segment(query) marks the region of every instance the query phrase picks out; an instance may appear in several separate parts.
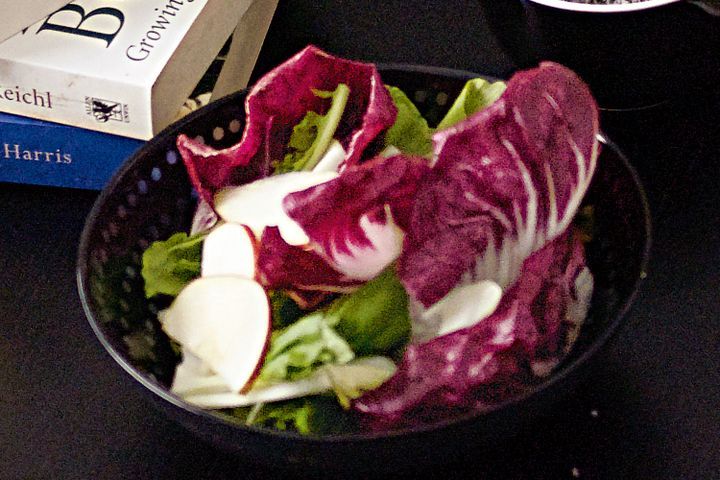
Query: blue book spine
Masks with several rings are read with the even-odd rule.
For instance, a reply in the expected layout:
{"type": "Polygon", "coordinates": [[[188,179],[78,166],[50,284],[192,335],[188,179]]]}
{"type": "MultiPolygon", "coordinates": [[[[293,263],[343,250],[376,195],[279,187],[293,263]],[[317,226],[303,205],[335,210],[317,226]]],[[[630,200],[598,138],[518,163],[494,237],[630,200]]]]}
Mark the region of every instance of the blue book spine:
{"type": "Polygon", "coordinates": [[[101,189],[120,165],[137,149],[145,142],[140,140],[7,114],[0,113],[0,182],[10,182],[97,190],[101,189]]]}

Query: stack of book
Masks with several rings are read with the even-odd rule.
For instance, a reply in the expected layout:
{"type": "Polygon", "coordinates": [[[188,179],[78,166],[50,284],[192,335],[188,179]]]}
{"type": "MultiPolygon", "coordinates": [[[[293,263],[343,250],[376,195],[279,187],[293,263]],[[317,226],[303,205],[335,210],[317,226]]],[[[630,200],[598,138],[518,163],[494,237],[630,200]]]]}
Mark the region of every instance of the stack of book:
{"type": "Polygon", "coordinates": [[[205,102],[244,87],[248,80],[279,0],[74,0],[0,0],[4,17],[0,25],[0,181],[90,189],[100,189],[124,160],[147,140],[177,119],[188,106],[187,100],[201,94],[205,102]]]}

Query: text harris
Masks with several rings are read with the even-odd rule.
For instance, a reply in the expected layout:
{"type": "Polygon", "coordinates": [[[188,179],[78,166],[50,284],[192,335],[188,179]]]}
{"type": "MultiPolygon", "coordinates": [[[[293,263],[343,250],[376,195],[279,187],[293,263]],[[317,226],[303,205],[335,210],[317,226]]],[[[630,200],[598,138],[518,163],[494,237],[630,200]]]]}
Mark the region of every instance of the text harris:
{"type": "Polygon", "coordinates": [[[41,162],[47,162],[67,164],[72,163],[72,155],[64,152],[59,149],[52,151],[29,149],[25,148],[19,144],[14,144],[4,143],[0,151],[0,158],[19,160],[25,160],[41,162]]]}

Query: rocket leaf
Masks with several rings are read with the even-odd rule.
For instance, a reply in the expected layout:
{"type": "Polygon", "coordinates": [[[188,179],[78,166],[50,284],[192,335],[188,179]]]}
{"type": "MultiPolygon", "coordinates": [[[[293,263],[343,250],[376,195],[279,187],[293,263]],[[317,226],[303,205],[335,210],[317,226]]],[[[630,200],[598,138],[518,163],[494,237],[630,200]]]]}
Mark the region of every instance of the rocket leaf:
{"type": "Polygon", "coordinates": [[[410,323],[407,294],[396,276],[394,268],[390,267],[374,279],[368,282],[354,292],[343,296],[334,301],[329,308],[328,315],[336,325],[336,329],[358,355],[384,354],[407,342],[410,332],[410,323]]]}

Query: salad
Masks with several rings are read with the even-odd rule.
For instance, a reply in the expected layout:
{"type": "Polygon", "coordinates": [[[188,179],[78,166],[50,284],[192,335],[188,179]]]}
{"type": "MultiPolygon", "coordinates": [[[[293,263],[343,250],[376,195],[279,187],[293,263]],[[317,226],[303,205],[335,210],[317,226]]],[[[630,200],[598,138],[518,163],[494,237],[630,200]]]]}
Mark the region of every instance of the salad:
{"type": "Polygon", "coordinates": [[[483,409],[521,393],[546,377],[570,350],[587,313],[594,282],[585,260],[584,233],[577,225],[580,204],[592,178],[599,152],[597,106],[586,85],[564,66],[547,62],[513,76],[507,83],[471,79],[437,125],[429,125],[405,92],[384,83],[374,65],[335,57],[311,45],[263,77],[245,97],[246,122],[240,142],[221,151],[182,135],[176,141],[199,200],[191,229],[152,244],[142,256],[146,296],[169,296],[173,301],[158,316],[179,357],[171,389],[184,400],[199,407],[224,411],[249,424],[316,434],[347,428],[393,429],[483,409]]]}

